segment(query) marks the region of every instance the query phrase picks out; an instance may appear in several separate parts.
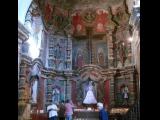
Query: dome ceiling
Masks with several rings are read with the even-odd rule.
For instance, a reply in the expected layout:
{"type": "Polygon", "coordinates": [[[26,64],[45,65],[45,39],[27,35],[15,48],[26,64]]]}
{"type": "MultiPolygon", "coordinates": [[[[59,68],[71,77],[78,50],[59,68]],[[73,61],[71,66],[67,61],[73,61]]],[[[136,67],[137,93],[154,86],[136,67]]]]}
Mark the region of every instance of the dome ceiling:
{"type": "MultiPolygon", "coordinates": [[[[110,22],[112,24],[122,24],[122,21],[125,22],[127,21],[123,20],[119,20],[122,19],[119,17],[126,17],[124,16],[127,15],[128,18],[130,16],[126,14],[126,11],[128,9],[125,9],[126,5],[124,3],[127,1],[125,0],[36,0],[37,3],[40,9],[44,22],[44,24],[47,30],[52,29],[62,30],[69,29],[73,32],[74,28],[75,29],[72,23],[73,23],[73,16],[78,13],[82,18],[83,19],[82,21],[86,27],[86,22],[88,26],[89,25],[86,18],[85,20],[84,17],[89,17],[91,14],[92,18],[87,20],[91,22],[93,18],[93,22],[92,24],[94,25],[94,20],[95,20],[97,15],[97,11],[101,10],[103,14],[106,14],[102,17],[106,16],[105,20],[108,20],[107,25],[110,26],[110,22]],[[109,21],[113,18],[113,21],[109,22],[109,21]],[[120,15],[123,13],[126,15],[120,15]]],[[[79,26],[79,30],[82,27],[84,26],[79,26]]],[[[123,19],[125,19],[126,18],[121,18],[123,19]]]]}

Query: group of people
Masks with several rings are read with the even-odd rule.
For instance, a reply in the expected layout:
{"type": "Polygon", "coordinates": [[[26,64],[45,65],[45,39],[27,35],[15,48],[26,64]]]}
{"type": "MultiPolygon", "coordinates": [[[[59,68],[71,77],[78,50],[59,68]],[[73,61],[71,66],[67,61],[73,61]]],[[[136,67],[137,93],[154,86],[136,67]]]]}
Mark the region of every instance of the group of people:
{"type": "MultiPolygon", "coordinates": [[[[49,114],[49,120],[73,120],[72,118],[73,112],[73,108],[75,107],[71,100],[66,100],[65,105],[63,100],[62,102],[61,102],[58,107],[57,107],[56,103],[52,102],[52,104],[47,107],[47,111],[49,114]]],[[[108,113],[104,107],[103,108],[103,103],[97,103],[97,107],[99,110],[99,120],[108,120],[108,113]]]]}
{"type": "Polygon", "coordinates": [[[63,100],[59,105],[58,107],[55,102],[51,102],[53,103],[47,107],[47,111],[49,114],[49,120],[72,120],[73,110],[74,106],[75,107],[71,100],[66,100],[65,105],[63,100]]]}

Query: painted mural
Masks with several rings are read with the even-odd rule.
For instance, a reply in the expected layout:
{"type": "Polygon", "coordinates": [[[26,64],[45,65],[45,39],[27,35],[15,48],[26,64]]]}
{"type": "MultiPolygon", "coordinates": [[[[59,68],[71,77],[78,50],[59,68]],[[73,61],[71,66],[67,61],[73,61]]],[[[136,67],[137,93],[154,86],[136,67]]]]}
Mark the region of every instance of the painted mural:
{"type": "Polygon", "coordinates": [[[87,46],[87,40],[77,40],[73,42],[73,46],[74,46],[72,54],[72,59],[74,69],[75,68],[80,68],[84,65],[89,63],[88,53],[87,46]]]}
{"type": "Polygon", "coordinates": [[[95,51],[95,55],[97,60],[96,60],[98,65],[100,65],[102,67],[106,66],[105,67],[108,65],[108,54],[107,45],[105,41],[94,41],[94,43],[96,46],[94,47],[96,47],[95,51]]]}
{"type": "Polygon", "coordinates": [[[79,11],[78,11],[72,15],[72,19],[73,31],[74,31],[73,34],[85,34],[85,28],[83,20],[81,15],[79,11]]]}
{"type": "Polygon", "coordinates": [[[129,85],[129,81],[127,80],[124,79],[126,78],[118,78],[115,84],[115,88],[116,92],[115,90],[116,96],[115,100],[116,98],[116,105],[120,106],[127,105],[129,104],[130,90],[129,85]]]}
{"type": "Polygon", "coordinates": [[[95,25],[94,24],[95,28],[95,32],[100,33],[104,33],[106,30],[105,29],[107,22],[107,16],[108,12],[102,9],[98,9],[96,12],[97,16],[96,14],[95,25]]]}
{"type": "Polygon", "coordinates": [[[56,36],[52,37],[51,38],[50,36],[48,45],[49,47],[49,53],[48,57],[49,55],[48,66],[50,67],[57,70],[62,70],[66,69],[65,60],[66,49],[67,39],[62,37],[56,36]]]}
{"type": "Polygon", "coordinates": [[[57,78],[55,79],[48,79],[47,82],[46,87],[47,85],[46,90],[46,94],[47,92],[46,97],[47,99],[46,100],[47,102],[54,101],[57,103],[58,103],[63,100],[65,100],[65,90],[64,86],[65,86],[64,80],[61,80],[57,78]]]}

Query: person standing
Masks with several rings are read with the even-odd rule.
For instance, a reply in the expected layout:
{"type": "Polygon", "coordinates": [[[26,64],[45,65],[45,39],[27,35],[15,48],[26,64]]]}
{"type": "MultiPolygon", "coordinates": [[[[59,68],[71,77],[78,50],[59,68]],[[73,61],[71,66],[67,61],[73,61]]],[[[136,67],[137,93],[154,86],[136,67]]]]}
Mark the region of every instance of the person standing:
{"type": "Polygon", "coordinates": [[[72,102],[70,100],[66,100],[65,107],[65,112],[66,120],[72,120],[73,110],[74,106],[72,102]]]}
{"type": "Polygon", "coordinates": [[[65,110],[64,101],[61,101],[60,105],[59,106],[59,113],[58,111],[59,120],[65,120],[65,110]]]}
{"type": "Polygon", "coordinates": [[[97,103],[97,106],[99,110],[99,120],[109,120],[108,117],[108,113],[103,106],[103,103],[97,103]]]}
{"type": "Polygon", "coordinates": [[[55,102],[52,103],[52,104],[47,107],[47,112],[49,112],[49,120],[57,120],[58,113],[56,112],[59,110],[55,102]]]}

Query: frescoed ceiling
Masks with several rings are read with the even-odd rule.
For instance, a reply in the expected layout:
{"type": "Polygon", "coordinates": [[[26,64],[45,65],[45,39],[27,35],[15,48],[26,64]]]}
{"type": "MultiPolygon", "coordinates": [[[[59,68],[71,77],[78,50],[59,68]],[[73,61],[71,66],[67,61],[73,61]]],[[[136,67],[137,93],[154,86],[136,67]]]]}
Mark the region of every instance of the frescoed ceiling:
{"type": "MultiPolygon", "coordinates": [[[[122,21],[120,20],[126,17],[123,15],[123,9],[120,8],[124,7],[124,6],[123,2],[127,0],[35,0],[39,6],[39,8],[40,8],[46,29],[56,29],[61,31],[65,30],[69,25],[70,27],[68,28],[74,28],[72,22],[73,24],[73,16],[78,12],[83,19],[84,17],[85,16],[83,15],[88,14],[88,10],[91,11],[96,12],[92,14],[93,18],[96,18],[96,13],[97,10],[102,9],[102,10],[107,12],[108,16],[107,14],[106,16],[111,19],[112,17],[114,20],[115,24],[121,24],[123,20],[122,21]],[[120,11],[121,13],[118,12],[120,11]],[[95,15],[95,17],[93,16],[95,15]],[[112,15],[114,16],[111,16],[112,15]]],[[[109,26],[109,23],[108,24],[109,26]]],[[[79,27],[80,29],[80,26],[79,27]]]]}

